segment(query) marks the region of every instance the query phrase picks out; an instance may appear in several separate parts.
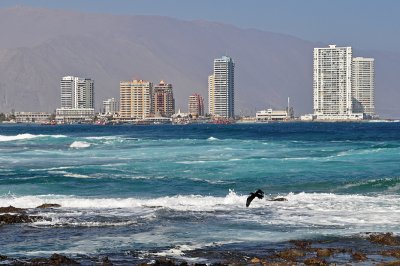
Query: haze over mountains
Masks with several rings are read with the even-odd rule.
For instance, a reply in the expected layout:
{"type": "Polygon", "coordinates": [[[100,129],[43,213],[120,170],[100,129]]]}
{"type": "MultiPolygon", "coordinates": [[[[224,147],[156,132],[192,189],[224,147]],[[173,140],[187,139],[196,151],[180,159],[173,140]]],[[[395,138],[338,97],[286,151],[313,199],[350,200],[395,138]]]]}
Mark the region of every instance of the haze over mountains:
{"type": "MultiPolygon", "coordinates": [[[[95,92],[96,108],[100,108],[102,100],[112,97],[119,98],[119,80],[146,79],[156,83],[162,80],[173,84],[177,107],[186,111],[188,96],[197,91],[207,99],[207,76],[212,73],[213,59],[224,55],[232,56],[236,64],[235,75],[236,113],[254,114],[256,109],[285,107],[289,96],[296,115],[312,112],[312,58],[313,48],[325,46],[286,35],[250,29],[243,29],[224,24],[204,21],[184,21],[165,17],[147,16],[128,16],[97,14],[88,14],[69,11],[18,7],[7,9],[0,9],[0,112],[7,112],[13,109],[20,111],[52,111],[60,105],[60,91],[59,84],[61,76],[72,75],[94,78],[95,82],[95,92]]],[[[353,47],[353,56],[374,57],[376,70],[376,105],[377,113],[384,117],[400,117],[400,109],[399,105],[400,93],[397,77],[400,64],[400,54],[378,51],[360,51],[353,47]]]]}

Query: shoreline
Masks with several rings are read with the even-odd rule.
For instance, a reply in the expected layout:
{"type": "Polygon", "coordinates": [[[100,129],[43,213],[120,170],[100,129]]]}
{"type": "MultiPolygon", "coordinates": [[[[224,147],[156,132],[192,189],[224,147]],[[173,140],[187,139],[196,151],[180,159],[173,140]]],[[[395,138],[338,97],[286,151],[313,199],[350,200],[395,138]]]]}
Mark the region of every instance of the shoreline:
{"type": "Polygon", "coordinates": [[[138,265],[142,266],[151,265],[227,265],[344,265],[374,265],[389,266],[400,265],[400,237],[390,233],[364,233],[351,237],[332,237],[324,239],[308,240],[293,240],[274,244],[266,243],[249,244],[245,249],[242,244],[228,244],[219,246],[182,251],[177,251],[173,254],[166,254],[156,250],[150,252],[138,250],[129,250],[111,254],[85,255],[61,254],[54,254],[49,257],[12,257],[5,254],[0,254],[0,264],[13,265],[138,265]]]}

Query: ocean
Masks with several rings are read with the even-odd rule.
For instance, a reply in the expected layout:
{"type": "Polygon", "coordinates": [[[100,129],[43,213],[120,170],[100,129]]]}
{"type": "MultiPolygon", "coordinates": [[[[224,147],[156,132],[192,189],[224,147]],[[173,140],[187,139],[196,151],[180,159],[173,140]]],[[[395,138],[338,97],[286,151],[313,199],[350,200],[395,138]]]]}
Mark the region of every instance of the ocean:
{"type": "Polygon", "coordinates": [[[13,257],[30,258],[60,253],[79,258],[107,256],[121,262],[128,258],[139,260],[158,255],[202,261],[201,255],[191,259],[188,251],[226,247],[244,250],[262,245],[276,245],[298,239],[362,238],[365,232],[400,232],[400,123],[367,123],[282,123],[215,125],[159,125],[149,126],[119,125],[115,126],[77,125],[44,126],[36,125],[0,125],[0,207],[11,206],[29,208],[28,213],[45,217],[31,224],[0,225],[0,254],[13,257]],[[260,188],[266,193],[264,199],[255,199],[247,209],[245,205],[248,194],[260,188]],[[61,208],[33,209],[44,203],[58,203],[61,208]],[[277,197],[284,197],[288,201],[270,201],[277,197]]]}

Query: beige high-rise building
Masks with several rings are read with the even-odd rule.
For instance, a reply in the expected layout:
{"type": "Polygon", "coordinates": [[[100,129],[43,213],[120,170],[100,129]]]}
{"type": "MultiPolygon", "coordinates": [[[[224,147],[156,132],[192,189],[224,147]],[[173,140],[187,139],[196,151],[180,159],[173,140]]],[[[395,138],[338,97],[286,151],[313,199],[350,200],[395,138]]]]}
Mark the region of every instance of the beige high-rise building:
{"type": "Polygon", "coordinates": [[[204,114],[204,100],[202,96],[196,93],[190,96],[189,97],[188,111],[192,116],[196,116],[196,117],[205,115],[204,114]]]}
{"type": "Polygon", "coordinates": [[[136,120],[143,119],[150,116],[151,112],[152,100],[152,95],[153,85],[150,81],[136,80],[131,81],[120,81],[120,115],[121,119],[128,120],[136,120]]]}
{"type": "Polygon", "coordinates": [[[173,89],[172,84],[165,83],[162,79],[159,84],[154,87],[152,99],[152,113],[156,115],[160,115],[164,117],[171,117],[175,112],[175,102],[173,94],[173,89]]]}

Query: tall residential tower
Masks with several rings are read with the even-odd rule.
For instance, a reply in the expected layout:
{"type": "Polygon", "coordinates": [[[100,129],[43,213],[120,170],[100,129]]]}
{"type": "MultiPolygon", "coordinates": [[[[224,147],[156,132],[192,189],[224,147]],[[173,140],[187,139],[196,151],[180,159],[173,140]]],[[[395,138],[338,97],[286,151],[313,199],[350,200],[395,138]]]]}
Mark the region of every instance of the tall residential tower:
{"type": "Polygon", "coordinates": [[[131,81],[120,81],[120,115],[121,119],[128,120],[138,120],[143,119],[150,116],[151,112],[152,100],[152,93],[153,85],[151,82],[140,80],[135,80],[131,81]]]}
{"type": "Polygon", "coordinates": [[[173,94],[173,89],[172,84],[165,83],[162,79],[159,84],[154,87],[152,99],[152,113],[156,115],[160,115],[164,117],[171,117],[175,112],[175,100],[173,94]]]}
{"type": "Polygon", "coordinates": [[[353,112],[359,113],[363,113],[372,118],[375,114],[374,97],[374,58],[369,58],[357,57],[352,59],[352,96],[353,112]]]}
{"type": "Polygon", "coordinates": [[[313,96],[314,114],[320,119],[345,119],[352,114],[351,83],[352,49],[351,47],[336,47],[336,45],[329,45],[329,48],[314,48],[313,77],[313,96]]]}
{"type": "Polygon", "coordinates": [[[60,85],[61,89],[61,108],[67,109],[90,108],[94,108],[94,81],[89,78],[83,78],[71,76],[66,76],[61,79],[60,85]]]}
{"type": "Polygon", "coordinates": [[[208,93],[209,91],[209,112],[210,114],[227,118],[234,118],[235,115],[234,110],[234,103],[235,99],[234,94],[234,69],[235,65],[231,57],[224,56],[220,58],[214,59],[214,71],[213,75],[209,76],[208,82],[209,86],[208,93]]]}
{"type": "Polygon", "coordinates": [[[204,100],[202,96],[196,93],[195,93],[190,96],[189,97],[188,110],[189,114],[196,117],[205,115],[204,114],[204,100]]]}

